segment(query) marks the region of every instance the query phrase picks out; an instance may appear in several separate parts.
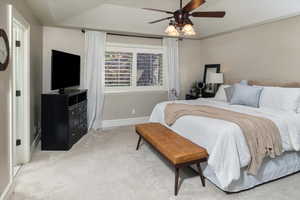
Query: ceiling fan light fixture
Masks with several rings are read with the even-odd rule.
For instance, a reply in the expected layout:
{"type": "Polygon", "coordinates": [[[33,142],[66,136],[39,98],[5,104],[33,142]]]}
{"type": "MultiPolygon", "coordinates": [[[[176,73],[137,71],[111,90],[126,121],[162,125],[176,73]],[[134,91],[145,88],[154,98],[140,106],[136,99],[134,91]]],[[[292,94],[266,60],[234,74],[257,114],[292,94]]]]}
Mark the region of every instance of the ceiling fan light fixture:
{"type": "Polygon", "coordinates": [[[176,37],[180,36],[180,34],[177,30],[176,28],[173,32],[169,32],[168,35],[171,36],[176,37]]]}
{"type": "Polygon", "coordinates": [[[203,0],[189,0],[189,2],[184,6],[183,6],[182,2],[184,1],[180,0],[180,8],[174,11],[150,8],[145,8],[143,9],[169,14],[173,16],[166,17],[158,20],[156,20],[148,23],[152,24],[160,22],[167,20],[171,20],[169,25],[165,31],[169,36],[178,36],[182,35],[187,36],[191,36],[196,35],[196,33],[193,27],[193,23],[190,19],[190,17],[195,17],[200,18],[198,17],[213,18],[223,18],[227,12],[223,11],[210,11],[194,12],[194,10],[198,8],[207,1],[203,0]]]}
{"type": "Polygon", "coordinates": [[[192,36],[196,35],[196,32],[194,31],[190,31],[188,32],[184,32],[184,35],[187,36],[192,36]]]}
{"type": "Polygon", "coordinates": [[[182,30],[184,32],[189,32],[194,31],[193,26],[191,24],[188,24],[184,25],[184,26],[182,30]]]}
{"type": "Polygon", "coordinates": [[[176,28],[175,25],[173,25],[172,21],[166,29],[165,32],[166,33],[170,36],[179,36],[179,33],[176,28]]]}
{"type": "Polygon", "coordinates": [[[187,24],[183,27],[182,32],[183,32],[185,36],[191,36],[196,35],[196,33],[192,25],[191,24],[187,24]]]}
{"type": "Polygon", "coordinates": [[[167,33],[168,34],[173,32],[177,30],[176,29],[174,25],[168,25],[168,26],[165,31],[165,33],[167,33]]]}

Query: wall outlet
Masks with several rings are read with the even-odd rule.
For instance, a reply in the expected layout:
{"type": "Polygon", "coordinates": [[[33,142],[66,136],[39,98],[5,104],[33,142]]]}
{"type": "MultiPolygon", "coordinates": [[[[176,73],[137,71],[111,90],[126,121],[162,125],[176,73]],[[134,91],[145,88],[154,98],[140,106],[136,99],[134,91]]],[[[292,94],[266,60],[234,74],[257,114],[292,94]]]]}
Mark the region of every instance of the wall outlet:
{"type": "Polygon", "coordinates": [[[136,114],[135,108],[134,110],[133,108],[131,114],[134,115],[136,114]]]}

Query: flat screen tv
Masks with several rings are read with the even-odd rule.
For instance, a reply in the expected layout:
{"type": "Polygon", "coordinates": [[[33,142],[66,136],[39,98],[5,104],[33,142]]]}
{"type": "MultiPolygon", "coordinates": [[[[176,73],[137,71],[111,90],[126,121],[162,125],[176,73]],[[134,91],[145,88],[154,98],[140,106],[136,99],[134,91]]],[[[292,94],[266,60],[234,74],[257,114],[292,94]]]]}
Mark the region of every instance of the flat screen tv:
{"type": "Polygon", "coordinates": [[[80,66],[81,60],[80,56],[63,52],[55,50],[52,50],[51,67],[52,71],[51,72],[51,89],[54,90],[59,89],[60,93],[64,93],[64,89],[69,87],[78,86],[80,85],[80,66]]]}

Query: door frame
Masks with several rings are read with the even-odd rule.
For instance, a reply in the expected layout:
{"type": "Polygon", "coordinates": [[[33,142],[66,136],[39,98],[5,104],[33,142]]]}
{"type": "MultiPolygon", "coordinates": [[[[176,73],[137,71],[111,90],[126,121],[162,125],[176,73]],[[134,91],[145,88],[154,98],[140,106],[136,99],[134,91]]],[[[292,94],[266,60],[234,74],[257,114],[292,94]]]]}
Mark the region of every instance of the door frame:
{"type": "MultiPolygon", "coordinates": [[[[15,47],[13,35],[13,25],[15,20],[24,27],[25,31],[24,44],[24,49],[25,53],[24,58],[24,66],[23,70],[24,77],[23,78],[24,85],[22,93],[24,102],[23,101],[24,109],[24,131],[22,137],[21,136],[22,142],[22,149],[20,155],[18,155],[18,160],[23,164],[27,163],[31,160],[30,139],[30,121],[31,123],[30,116],[30,25],[24,17],[12,6],[11,15],[11,25],[10,23],[11,29],[11,48],[12,56],[13,58],[14,49],[15,47]]],[[[12,71],[11,75],[12,89],[11,93],[12,95],[12,141],[12,161],[11,163],[12,171],[14,166],[13,160],[13,153],[16,147],[16,141],[14,137],[16,134],[16,117],[15,119],[16,113],[16,103],[15,72],[15,67],[12,59],[12,71]]]]}

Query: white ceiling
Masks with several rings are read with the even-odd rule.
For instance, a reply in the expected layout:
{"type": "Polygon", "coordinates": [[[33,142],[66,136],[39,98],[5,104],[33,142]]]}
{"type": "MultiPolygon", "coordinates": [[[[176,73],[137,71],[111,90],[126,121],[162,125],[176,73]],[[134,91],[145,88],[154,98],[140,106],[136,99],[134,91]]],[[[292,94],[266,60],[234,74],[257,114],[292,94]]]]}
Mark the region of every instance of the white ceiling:
{"type": "MultiPolygon", "coordinates": [[[[179,8],[179,0],[26,0],[31,8],[40,19],[43,24],[49,26],[64,26],[96,29],[109,31],[133,33],[157,35],[163,35],[165,29],[168,24],[168,20],[163,22],[151,25],[146,22],[169,16],[167,14],[143,10],[141,8],[146,7],[164,9],[174,11],[179,8]]],[[[224,19],[206,18],[192,18],[197,35],[196,39],[234,30],[244,27],[293,16],[300,14],[300,0],[206,0],[207,2],[196,11],[226,11],[226,15],[224,19]]],[[[183,0],[184,4],[190,0],[183,0]]]]}

